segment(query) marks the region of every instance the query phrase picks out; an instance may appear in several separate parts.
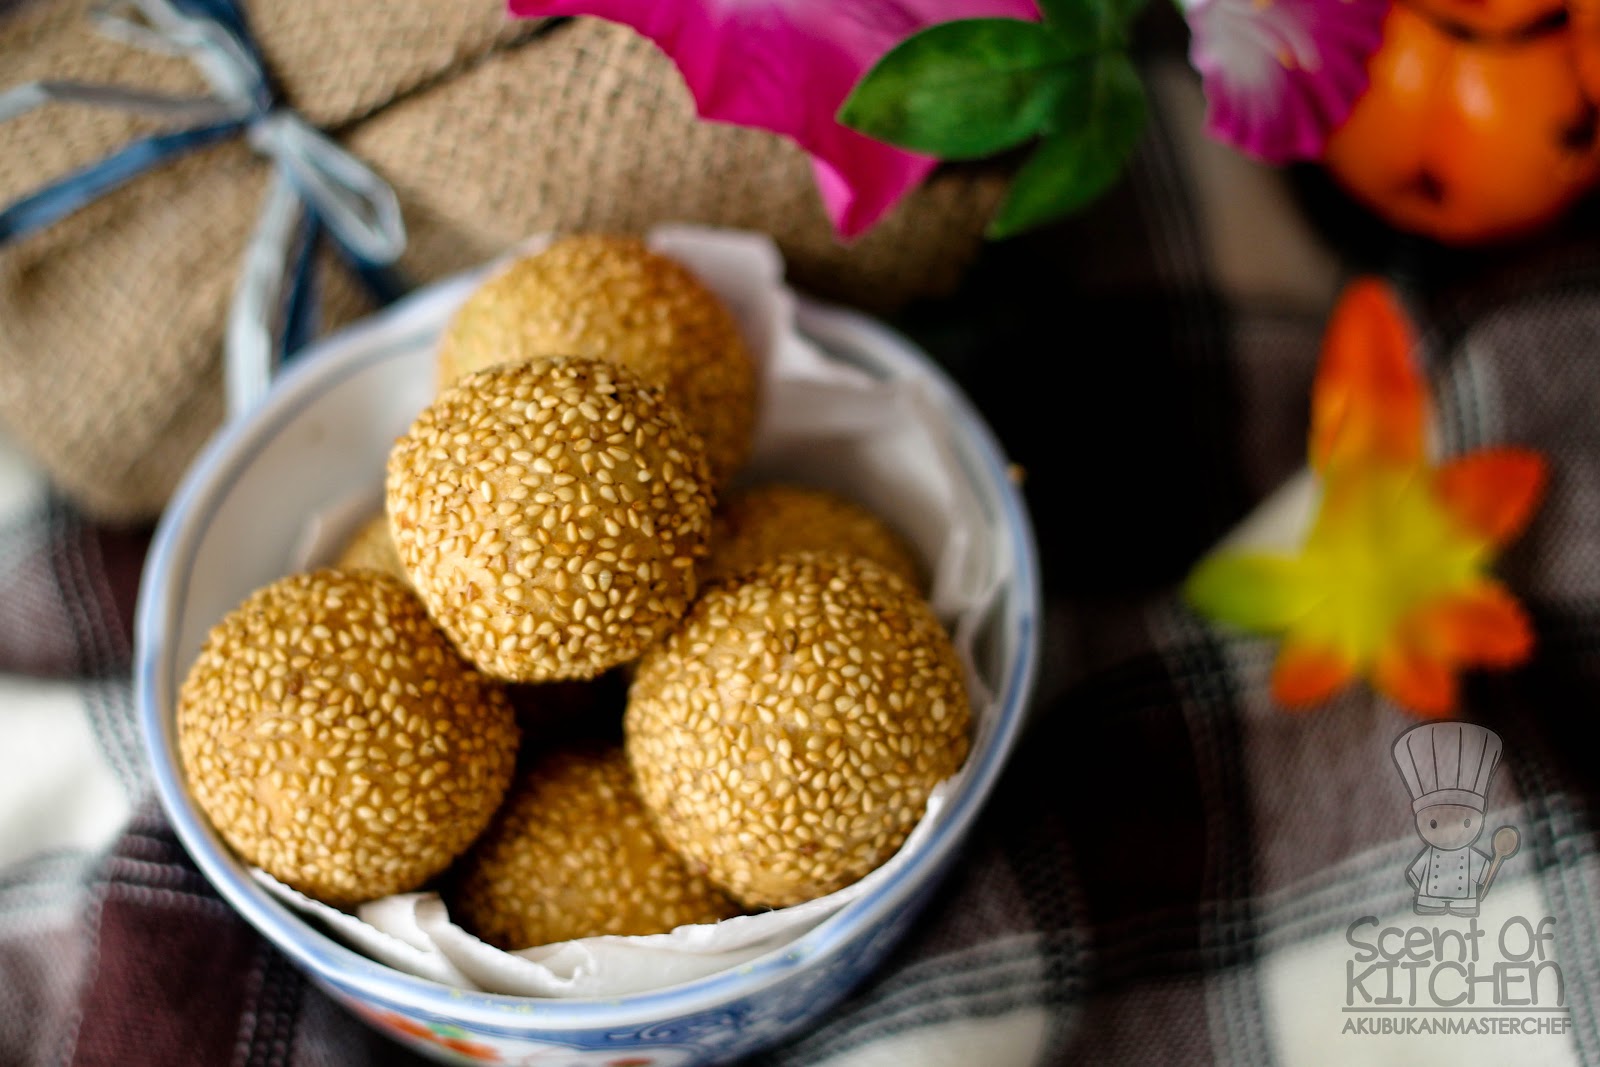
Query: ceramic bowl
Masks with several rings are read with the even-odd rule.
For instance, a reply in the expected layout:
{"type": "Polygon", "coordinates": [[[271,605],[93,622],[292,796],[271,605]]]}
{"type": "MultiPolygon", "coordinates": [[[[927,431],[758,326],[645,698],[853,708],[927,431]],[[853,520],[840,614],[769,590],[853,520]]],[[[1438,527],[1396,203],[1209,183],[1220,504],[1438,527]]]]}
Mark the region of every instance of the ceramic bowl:
{"type": "MultiPolygon", "coordinates": [[[[995,438],[962,395],[930,360],[898,335],[859,315],[801,301],[797,327],[829,355],[882,378],[914,377],[944,422],[946,443],[1009,564],[1007,580],[977,642],[998,694],[998,711],[978,728],[967,769],[924,843],[884,885],[858,898],[791,944],[736,968],[663,990],[606,1000],[538,999],[457,991],[391,969],[348,948],[269,894],[220,840],[186,791],[175,744],[175,693],[208,628],[254,589],[290,571],[307,514],[379,482],[388,448],[427,400],[432,384],[431,352],[441,316],[404,305],[323,342],[297,360],[253,415],[226,426],[192,468],[160,525],[144,574],[137,628],[136,682],[140,713],[159,796],[182,842],[221,895],[324,990],[364,1019],[406,1045],[446,1062],[664,1065],[727,1061],[818,1025],[836,1002],[871,972],[905,931],[949,864],[1015,745],[1033,677],[1040,612],[1035,550],[1029,521],[995,438]]],[[[465,289],[428,297],[449,302],[465,289]]]]}

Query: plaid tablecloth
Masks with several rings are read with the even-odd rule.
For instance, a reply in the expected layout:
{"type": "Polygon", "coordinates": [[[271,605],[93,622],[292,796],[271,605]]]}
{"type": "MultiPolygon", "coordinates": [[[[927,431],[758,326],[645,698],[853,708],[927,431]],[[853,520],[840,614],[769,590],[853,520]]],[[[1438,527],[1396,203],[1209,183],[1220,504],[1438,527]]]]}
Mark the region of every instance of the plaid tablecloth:
{"type": "MultiPolygon", "coordinates": [[[[1583,218],[1543,246],[1454,258],[1389,238],[1308,179],[1269,174],[1200,139],[1198,91],[1176,68],[1156,67],[1160,104],[1129,181],[1086,219],[991,251],[958,300],[913,309],[901,323],[957,372],[1024,468],[1045,561],[1049,619],[1043,682],[1030,731],[948,884],[895,957],[823,1027],[761,1060],[786,1065],[1117,1063],[1600,1063],[1600,865],[1593,820],[1600,683],[1600,244],[1583,218]],[[1356,266],[1386,268],[1402,282],[1422,320],[1446,451],[1510,441],[1546,451],[1554,470],[1548,502],[1501,569],[1534,613],[1541,649],[1529,668],[1469,683],[1463,716],[1498,731],[1506,754],[1489,797],[1489,822],[1519,827],[1523,843],[1482,908],[1482,961],[1473,1012],[1435,1011],[1463,986],[1434,946],[1391,937],[1374,970],[1362,951],[1384,926],[1418,926],[1404,872],[1421,847],[1390,748],[1411,720],[1363,690],[1310,714],[1284,715],[1266,700],[1271,644],[1218,632],[1177,604],[1170,591],[1196,557],[1302,464],[1309,385],[1323,321],[1341,278],[1356,266]],[[1549,967],[1539,971],[1535,1006],[1517,968],[1492,969],[1525,949],[1524,927],[1554,936],[1533,946],[1560,969],[1559,1003],[1549,967]],[[1402,1003],[1382,1004],[1392,978],[1402,1003]]],[[[217,898],[186,858],[151,801],[128,685],[129,621],[145,534],[93,528],[65,509],[12,451],[0,449],[0,862],[0,1064],[366,1065],[415,1062],[325,998],[217,898]]]]}

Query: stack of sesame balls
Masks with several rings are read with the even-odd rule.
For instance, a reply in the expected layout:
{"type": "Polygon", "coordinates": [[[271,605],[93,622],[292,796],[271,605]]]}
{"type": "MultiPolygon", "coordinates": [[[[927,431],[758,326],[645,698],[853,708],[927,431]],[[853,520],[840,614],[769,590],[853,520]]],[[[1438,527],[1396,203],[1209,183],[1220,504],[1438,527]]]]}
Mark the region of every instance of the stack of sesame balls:
{"type": "Polygon", "coordinates": [[[517,949],[585,936],[648,934],[811,899],[849,885],[893,855],[921,815],[932,787],[959,769],[968,749],[969,710],[961,666],[947,635],[922,597],[919,561],[884,523],[852,502],[796,485],[727,491],[750,448],[756,420],[756,369],[731,314],[686,268],[631,239],[585,235],[561,240],[490,279],[459,310],[440,346],[440,393],[390,452],[385,515],[361,530],[333,568],[287,578],[256,592],[214,628],[180,691],[177,715],[182,764],[196,800],[237,854],[299,891],[340,907],[438,882],[455,920],[499,948],[517,949]]]}

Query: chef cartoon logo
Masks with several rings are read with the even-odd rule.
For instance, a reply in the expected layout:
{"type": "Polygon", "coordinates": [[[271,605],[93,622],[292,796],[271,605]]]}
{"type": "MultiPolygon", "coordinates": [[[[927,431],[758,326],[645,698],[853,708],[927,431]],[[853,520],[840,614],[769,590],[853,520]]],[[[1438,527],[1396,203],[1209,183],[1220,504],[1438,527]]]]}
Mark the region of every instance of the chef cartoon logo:
{"type": "Polygon", "coordinates": [[[1491,780],[1501,756],[1502,742],[1497,734],[1479,725],[1460,722],[1432,722],[1412,728],[1398,739],[1393,750],[1394,761],[1411,795],[1416,829],[1425,846],[1405,872],[1415,894],[1414,909],[1417,914],[1475,917],[1504,861],[1518,851],[1520,833],[1510,825],[1497,828],[1488,841],[1492,855],[1475,846],[1484,832],[1486,799],[1491,780]]]}

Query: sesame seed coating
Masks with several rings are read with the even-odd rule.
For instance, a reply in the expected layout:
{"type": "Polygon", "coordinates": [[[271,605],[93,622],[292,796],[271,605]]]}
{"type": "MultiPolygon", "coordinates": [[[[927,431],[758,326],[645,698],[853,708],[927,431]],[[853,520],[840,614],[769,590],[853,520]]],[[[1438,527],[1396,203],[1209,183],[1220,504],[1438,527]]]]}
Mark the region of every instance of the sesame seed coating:
{"type": "Polygon", "coordinates": [[[657,836],[635,789],[622,749],[614,747],[559,750],[548,754],[520,779],[491,827],[462,860],[446,892],[452,917],[485,941],[512,950],[597,935],[644,935],[668,932],[681,924],[712,923],[739,913],[737,906],[703,877],[693,873],[657,836]]]}
{"type": "Polygon", "coordinates": [[[346,905],[415,888],[447,867],[485,827],[510,784],[518,741],[512,711],[502,691],[461,660],[403,584],[375,572],[324,570],[285,578],[257,591],[213,628],[180,690],[176,720],[182,765],[197,803],[238,855],[301,892],[330,904],[346,905]]]}
{"type": "Polygon", "coordinates": [[[409,580],[395,548],[386,515],[379,514],[360,527],[347,544],[334,564],[335,568],[343,570],[367,569],[387,574],[409,584],[409,580]]]}
{"type": "Polygon", "coordinates": [[[805,551],[832,552],[871,559],[920,589],[920,570],[916,556],[896,533],[866,509],[832,493],[802,486],[773,484],[731,493],[714,517],[708,557],[700,568],[702,582],[707,583],[743,572],[786,554],[805,551]]]}
{"type": "Polygon", "coordinates": [[[517,682],[590,678],[637,655],[667,632],[684,613],[696,590],[695,562],[705,553],[713,499],[700,444],[661,393],[627,370],[601,360],[574,356],[503,365],[472,374],[440,394],[390,452],[387,483],[388,515],[398,554],[429,612],[467,658],[495,677],[517,682]]]}
{"type": "Polygon", "coordinates": [[[627,753],[644,799],[668,843],[746,906],[787,906],[832,892],[859,879],[893,854],[920,818],[933,786],[959,769],[968,749],[969,709],[961,665],[947,635],[930,609],[904,581],[869,560],[803,553],[783,558],[707,590],[672,637],[640,659],[624,721],[627,753]]]}
{"type": "Polygon", "coordinates": [[[659,384],[703,439],[715,484],[724,486],[748,456],[755,426],[757,384],[754,364],[734,318],[720,300],[681,263],[652,251],[638,238],[584,234],[556,241],[544,252],[518,261],[480,287],[457,312],[441,343],[438,373],[443,386],[468,373],[507,361],[573,353],[602,357],[630,368],[651,384],[659,384]]]}

